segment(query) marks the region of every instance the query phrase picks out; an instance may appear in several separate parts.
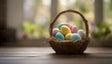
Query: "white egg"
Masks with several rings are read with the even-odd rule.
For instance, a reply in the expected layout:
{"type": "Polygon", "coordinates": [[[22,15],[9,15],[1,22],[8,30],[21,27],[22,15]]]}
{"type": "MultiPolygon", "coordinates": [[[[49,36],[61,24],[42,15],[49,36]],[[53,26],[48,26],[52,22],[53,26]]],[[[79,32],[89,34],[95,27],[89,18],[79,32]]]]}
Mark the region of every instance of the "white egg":
{"type": "Polygon", "coordinates": [[[80,38],[85,38],[85,31],[81,29],[77,31],[79,32],[77,33],[82,37],[80,38]]]}

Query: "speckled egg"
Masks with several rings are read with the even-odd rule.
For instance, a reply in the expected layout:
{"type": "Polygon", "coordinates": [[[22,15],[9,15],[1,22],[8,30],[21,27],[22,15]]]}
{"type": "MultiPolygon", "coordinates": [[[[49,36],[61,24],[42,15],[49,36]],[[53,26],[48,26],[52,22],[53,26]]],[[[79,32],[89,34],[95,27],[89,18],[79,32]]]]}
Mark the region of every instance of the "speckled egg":
{"type": "Polygon", "coordinates": [[[52,33],[54,37],[58,31],[59,33],[59,29],[57,28],[53,28],[53,29],[52,33]]]}
{"type": "Polygon", "coordinates": [[[64,25],[63,25],[60,30],[63,35],[65,35],[69,33],[71,33],[71,32],[70,28],[64,25]]]}
{"type": "Polygon", "coordinates": [[[79,32],[78,33],[81,37],[82,38],[86,37],[85,36],[85,31],[81,29],[77,31],[79,32]]]}
{"type": "Polygon", "coordinates": [[[71,40],[76,40],[81,39],[81,36],[79,34],[75,33],[71,35],[71,40]]]}
{"type": "Polygon", "coordinates": [[[66,40],[70,40],[71,38],[72,33],[68,33],[65,37],[66,40]]]}
{"type": "Polygon", "coordinates": [[[57,32],[55,36],[56,40],[57,39],[65,40],[65,38],[63,34],[59,32],[57,32]]]}
{"type": "Polygon", "coordinates": [[[58,25],[58,29],[62,29],[60,28],[64,25],[70,28],[72,26],[70,24],[66,23],[62,23],[58,25]]]}
{"type": "Polygon", "coordinates": [[[71,32],[73,33],[77,33],[78,31],[78,27],[74,25],[71,27],[71,32]]]}

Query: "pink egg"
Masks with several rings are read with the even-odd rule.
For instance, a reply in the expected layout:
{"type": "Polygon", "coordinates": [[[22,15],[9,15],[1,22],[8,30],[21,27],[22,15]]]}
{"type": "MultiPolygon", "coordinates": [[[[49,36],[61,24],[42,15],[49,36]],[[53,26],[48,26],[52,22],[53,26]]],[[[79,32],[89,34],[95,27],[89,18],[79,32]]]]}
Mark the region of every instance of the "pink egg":
{"type": "Polygon", "coordinates": [[[71,27],[72,34],[73,33],[77,33],[78,31],[78,27],[74,25],[71,27]]]}
{"type": "Polygon", "coordinates": [[[70,28],[72,31],[72,26],[70,28]]]}
{"type": "Polygon", "coordinates": [[[53,28],[53,29],[52,33],[54,37],[58,31],[59,33],[59,29],[57,28],[53,28]]]}

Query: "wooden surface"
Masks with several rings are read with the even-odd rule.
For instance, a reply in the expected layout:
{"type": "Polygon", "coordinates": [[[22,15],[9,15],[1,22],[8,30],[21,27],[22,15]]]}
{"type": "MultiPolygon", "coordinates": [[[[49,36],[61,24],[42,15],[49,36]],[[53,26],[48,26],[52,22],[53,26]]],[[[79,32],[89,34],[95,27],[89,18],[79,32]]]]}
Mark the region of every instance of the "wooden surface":
{"type": "Polygon", "coordinates": [[[83,53],[85,54],[77,55],[79,54],[75,55],[77,54],[71,55],[59,55],[55,54],[55,52],[49,47],[9,47],[5,48],[1,47],[0,50],[0,64],[112,64],[112,48],[87,48],[87,50],[83,53]]]}

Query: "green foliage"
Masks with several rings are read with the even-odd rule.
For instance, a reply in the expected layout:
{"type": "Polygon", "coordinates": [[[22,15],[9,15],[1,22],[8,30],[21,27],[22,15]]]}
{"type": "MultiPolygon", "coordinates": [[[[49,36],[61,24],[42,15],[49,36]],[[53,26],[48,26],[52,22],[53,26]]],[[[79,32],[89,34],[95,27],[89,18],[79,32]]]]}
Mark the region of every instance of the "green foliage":
{"type": "Polygon", "coordinates": [[[45,31],[43,29],[41,26],[31,22],[27,22],[27,21],[23,23],[22,28],[24,32],[25,33],[30,36],[35,37],[42,37],[43,36],[45,31]]]}
{"type": "Polygon", "coordinates": [[[100,30],[102,34],[106,35],[110,33],[111,32],[109,27],[111,26],[104,24],[100,24],[99,26],[99,30],[100,30]]]}
{"type": "Polygon", "coordinates": [[[100,23],[102,24],[99,24],[97,28],[92,34],[95,39],[104,39],[111,36],[108,36],[112,34],[111,33],[110,26],[106,24],[100,23]]]}

